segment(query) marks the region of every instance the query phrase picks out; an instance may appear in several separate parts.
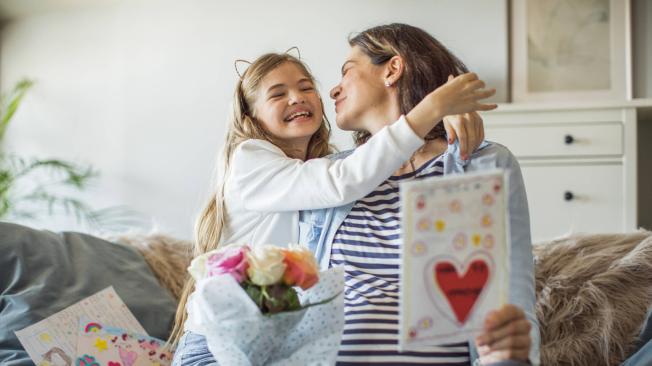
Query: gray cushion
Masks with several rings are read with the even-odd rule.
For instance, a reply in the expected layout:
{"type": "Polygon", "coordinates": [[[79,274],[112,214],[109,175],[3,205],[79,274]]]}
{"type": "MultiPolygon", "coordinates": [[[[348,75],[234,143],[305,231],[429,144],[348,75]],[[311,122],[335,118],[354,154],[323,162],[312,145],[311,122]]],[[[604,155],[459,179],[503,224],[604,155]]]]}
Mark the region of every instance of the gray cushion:
{"type": "Polygon", "coordinates": [[[176,307],[175,301],[168,291],[159,284],[142,256],[133,248],[120,244],[113,243],[88,235],[70,232],[58,233],[36,230],[18,225],[0,222],[0,364],[8,366],[33,365],[13,332],[37,322],[111,285],[150,335],[162,339],[167,339],[176,307]]]}

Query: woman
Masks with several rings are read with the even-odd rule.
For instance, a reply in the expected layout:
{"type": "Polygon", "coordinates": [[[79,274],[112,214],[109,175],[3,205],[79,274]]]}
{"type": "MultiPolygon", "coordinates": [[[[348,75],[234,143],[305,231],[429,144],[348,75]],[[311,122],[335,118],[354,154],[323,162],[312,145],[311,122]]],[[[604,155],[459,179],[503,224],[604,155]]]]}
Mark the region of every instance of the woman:
{"type": "MultiPolygon", "coordinates": [[[[538,327],[534,313],[534,281],[527,201],[518,162],[506,148],[495,143],[485,142],[472,154],[468,163],[460,159],[457,145],[446,145],[444,130],[438,125],[427,137],[427,143],[396,173],[363,199],[338,208],[302,212],[301,241],[315,252],[321,267],[344,266],[346,271],[345,324],[338,361],[342,365],[369,363],[376,364],[467,364],[474,362],[482,364],[524,362],[538,363],[538,327]],[[419,178],[495,168],[509,169],[511,254],[510,305],[488,314],[485,320],[485,331],[474,340],[460,344],[433,346],[418,352],[397,352],[398,320],[398,283],[400,240],[398,182],[419,178]]],[[[465,66],[433,37],[418,28],[402,24],[393,24],[369,29],[350,39],[351,51],[342,68],[342,80],[330,93],[336,104],[337,123],[340,128],[355,131],[356,144],[361,145],[384,126],[377,121],[389,120],[410,110],[423,95],[446,82],[449,76],[465,72],[465,66]]],[[[344,152],[332,157],[338,160],[351,152],[344,152]]]]}

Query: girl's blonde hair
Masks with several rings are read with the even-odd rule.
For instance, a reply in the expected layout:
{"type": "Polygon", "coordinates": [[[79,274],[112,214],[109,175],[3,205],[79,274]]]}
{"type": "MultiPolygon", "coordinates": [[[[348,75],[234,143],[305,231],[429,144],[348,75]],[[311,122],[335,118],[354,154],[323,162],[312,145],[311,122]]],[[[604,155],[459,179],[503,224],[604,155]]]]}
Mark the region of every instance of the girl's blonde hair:
{"type": "MultiPolygon", "coordinates": [[[[229,172],[232,155],[236,147],[242,142],[249,139],[258,139],[270,141],[286,152],[285,146],[274,138],[256,119],[254,108],[257,92],[262,80],[268,73],[287,62],[293,63],[314,83],[314,78],[305,64],[297,58],[287,53],[269,53],[261,56],[252,63],[241,76],[236,86],[232,108],[233,112],[230,119],[223,154],[223,178],[217,191],[212,194],[210,199],[198,218],[195,228],[195,234],[196,238],[193,250],[193,257],[197,256],[217,248],[220,244],[221,235],[226,224],[226,208],[224,200],[224,188],[227,176],[229,172]]],[[[320,127],[312,137],[309,142],[306,159],[324,157],[332,152],[332,148],[329,143],[330,131],[330,124],[323,110],[322,102],[322,122],[320,127]]],[[[194,279],[186,274],[187,278],[180,299],[174,321],[174,326],[168,343],[175,347],[183,333],[183,327],[187,317],[186,305],[189,296],[194,289],[194,279]]]]}

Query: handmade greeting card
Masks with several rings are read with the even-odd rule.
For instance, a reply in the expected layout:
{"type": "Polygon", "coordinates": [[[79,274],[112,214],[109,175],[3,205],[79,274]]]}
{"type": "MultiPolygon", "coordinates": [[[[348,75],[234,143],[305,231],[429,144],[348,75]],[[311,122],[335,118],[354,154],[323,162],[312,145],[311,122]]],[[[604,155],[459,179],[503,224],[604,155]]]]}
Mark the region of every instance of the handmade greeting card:
{"type": "Polygon", "coordinates": [[[400,186],[401,193],[403,242],[402,251],[400,307],[400,338],[399,347],[403,350],[418,350],[419,346],[461,342],[469,339],[473,332],[481,329],[486,312],[498,308],[507,302],[509,265],[508,192],[506,174],[502,171],[493,171],[488,173],[440,177],[404,183],[400,186]]]}
{"type": "Polygon", "coordinates": [[[110,327],[97,322],[81,318],[77,340],[77,350],[74,366],[166,366],[171,364],[172,354],[166,351],[164,347],[164,341],[139,333],[128,331],[122,328],[110,327]]]}
{"type": "Polygon", "coordinates": [[[64,309],[26,328],[14,332],[36,366],[72,366],[77,344],[77,331],[80,317],[92,318],[104,323],[109,324],[145,334],[146,332],[118,295],[112,286],[111,286],[64,309]]]}

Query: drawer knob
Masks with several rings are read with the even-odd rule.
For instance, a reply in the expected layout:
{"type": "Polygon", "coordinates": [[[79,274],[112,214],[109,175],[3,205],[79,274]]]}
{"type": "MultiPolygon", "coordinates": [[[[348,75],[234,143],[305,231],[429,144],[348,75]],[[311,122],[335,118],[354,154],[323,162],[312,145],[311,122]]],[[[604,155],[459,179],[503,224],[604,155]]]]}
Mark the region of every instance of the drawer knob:
{"type": "Polygon", "coordinates": [[[567,201],[572,201],[574,198],[574,194],[572,192],[568,191],[567,190],[564,194],[564,200],[567,201]]]}
{"type": "Polygon", "coordinates": [[[566,136],[565,134],[564,140],[565,144],[569,145],[573,143],[575,140],[573,136],[567,134],[566,136]]]}

